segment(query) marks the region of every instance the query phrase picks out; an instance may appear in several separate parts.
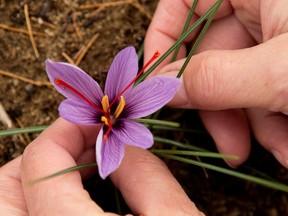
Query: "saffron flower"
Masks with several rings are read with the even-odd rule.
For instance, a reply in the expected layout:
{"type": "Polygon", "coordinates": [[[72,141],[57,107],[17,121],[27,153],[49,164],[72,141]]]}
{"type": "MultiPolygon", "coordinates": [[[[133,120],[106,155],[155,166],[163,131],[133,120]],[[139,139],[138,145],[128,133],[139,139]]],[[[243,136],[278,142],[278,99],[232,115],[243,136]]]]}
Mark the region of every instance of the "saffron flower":
{"type": "Polygon", "coordinates": [[[145,126],[137,122],[132,119],[144,117],[153,113],[170,101],[175,94],[180,83],[178,79],[170,77],[161,76],[157,76],[144,81],[133,87],[135,81],[148,65],[156,58],[157,54],[142,68],[137,77],[138,67],[138,58],[134,47],[127,47],[118,53],[112,63],[107,76],[104,93],[99,86],[97,82],[82,70],[75,66],[67,63],[59,62],[54,62],[50,60],[46,60],[46,71],[51,82],[57,90],[60,93],[67,98],[59,106],[59,115],[70,122],[80,125],[102,125],[96,141],[96,158],[100,176],[104,179],[111,173],[118,168],[124,155],[125,145],[136,146],[145,149],[150,148],[153,144],[153,135],[145,126]]]}

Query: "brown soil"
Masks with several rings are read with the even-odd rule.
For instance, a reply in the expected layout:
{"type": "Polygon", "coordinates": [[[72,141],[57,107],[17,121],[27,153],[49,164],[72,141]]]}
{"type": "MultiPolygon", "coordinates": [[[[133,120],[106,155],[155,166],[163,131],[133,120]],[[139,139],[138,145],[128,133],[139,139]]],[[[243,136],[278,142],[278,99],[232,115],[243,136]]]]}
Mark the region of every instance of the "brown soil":
{"type": "MultiPolygon", "coordinates": [[[[58,116],[57,107],[63,98],[52,88],[44,83],[48,81],[45,71],[44,61],[48,58],[58,61],[67,61],[62,53],[66,54],[76,61],[80,49],[87,44],[97,34],[97,38],[84,57],[79,66],[89,74],[102,85],[105,79],[106,73],[113,58],[119,50],[129,45],[133,45],[138,49],[143,42],[146,30],[150,21],[148,14],[152,14],[157,2],[150,0],[140,0],[141,9],[130,3],[122,6],[111,6],[100,9],[82,9],[74,6],[91,4],[97,2],[92,0],[64,1],[47,0],[43,1],[27,1],[33,32],[44,32],[44,36],[35,35],[35,40],[40,56],[36,59],[30,40],[29,35],[9,30],[0,29],[0,71],[8,71],[19,78],[12,78],[8,76],[0,75],[0,101],[13,123],[13,127],[25,127],[39,125],[50,125],[58,116]],[[39,83],[30,83],[20,79],[24,77],[39,83]]],[[[193,201],[208,215],[269,215],[273,216],[280,215],[288,215],[288,198],[287,194],[217,173],[208,171],[208,179],[202,169],[176,162],[168,161],[167,162],[172,171],[179,180],[193,201]]],[[[20,0],[0,1],[0,24],[7,25],[14,28],[27,30],[24,9],[24,1],[20,0]]],[[[0,166],[21,154],[26,145],[37,136],[37,133],[4,137],[0,137],[0,166]]],[[[287,171],[280,166],[271,156],[258,146],[253,152],[250,162],[258,169],[283,182],[288,182],[287,171]]],[[[107,191],[114,191],[110,183],[101,181],[97,178],[92,186],[96,190],[101,190],[104,183],[105,192],[100,193],[101,198],[95,197],[107,210],[114,209],[110,199],[114,194],[108,197],[106,202],[107,191]]],[[[207,135],[191,135],[190,139],[203,143],[207,143],[211,146],[212,142],[207,135]]],[[[188,116],[198,116],[186,111],[181,118],[176,118],[184,123],[188,116]]],[[[7,129],[7,125],[0,121],[0,129],[7,129]]],[[[191,126],[202,129],[201,123],[191,126]]],[[[168,110],[169,115],[164,112],[163,119],[172,114],[168,110]]],[[[104,0],[100,2],[112,2],[104,0]]]]}

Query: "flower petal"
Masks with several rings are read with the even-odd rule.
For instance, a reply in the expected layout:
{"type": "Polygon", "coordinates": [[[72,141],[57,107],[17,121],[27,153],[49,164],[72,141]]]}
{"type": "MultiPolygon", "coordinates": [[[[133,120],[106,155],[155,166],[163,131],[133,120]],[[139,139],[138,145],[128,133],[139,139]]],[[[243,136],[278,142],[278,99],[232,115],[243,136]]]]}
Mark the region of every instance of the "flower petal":
{"type": "Polygon", "coordinates": [[[101,117],[97,118],[97,117],[101,115],[101,113],[94,109],[89,105],[82,102],[69,99],[65,99],[67,100],[62,101],[59,107],[59,112],[60,116],[70,122],[81,125],[95,125],[103,122],[99,122],[101,117]]]}
{"type": "Polygon", "coordinates": [[[121,127],[113,129],[114,132],[121,141],[121,142],[126,144],[128,145],[135,146],[139,147],[143,149],[147,149],[151,147],[153,144],[153,136],[149,129],[147,129],[144,125],[129,119],[120,119],[117,121],[121,121],[121,127]]]}
{"type": "Polygon", "coordinates": [[[75,93],[67,88],[56,84],[55,79],[59,78],[74,88],[81,93],[97,106],[101,107],[101,102],[103,95],[103,93],[98,84],[95,80],[82,70],[74,65],[62,62],[54,62],[49,59],[45,61],[46,65],[46,70],[49,78],[51,82],[57,90],[57,91],[63,95],[67,98],[84,102],[84,100],[75,93]]]}
{"type": "Polygon", "coordinates": [[[123,115],[125,111],[125,116],[129,118],[139,118],[144,117],[153,113],[162,107],[172,99],[176,92],[180,84],[180,80],[176,78],[169,77],[163,76],[157,76],[144,81],[136,86],[130,91],[124,92],[124,98],[126,102],[126,105],[124,109],[123,115]]]}
{"type": "Polygon", "coordinates": [[[117,54],[112,63],[108,72],[106,81],[105,86],[105,94],[109,96],[110,102],[136,77],[138,70],[138,57],[134,47],[130,46],[122,50],[117,54]]]}
{"type": "Polygon", "coordinates": [[[125,144],[121,142],[115,134],[111,131],[108,137],[108,138],[107,142],[104,142],[103,137],[103,128],[102,128],[99,133],[96,142],[96,157],[99,173],[99,174],[103,180],[104,179],[114,171],[118,168],[123,158],[125,150],[125,144]]]}

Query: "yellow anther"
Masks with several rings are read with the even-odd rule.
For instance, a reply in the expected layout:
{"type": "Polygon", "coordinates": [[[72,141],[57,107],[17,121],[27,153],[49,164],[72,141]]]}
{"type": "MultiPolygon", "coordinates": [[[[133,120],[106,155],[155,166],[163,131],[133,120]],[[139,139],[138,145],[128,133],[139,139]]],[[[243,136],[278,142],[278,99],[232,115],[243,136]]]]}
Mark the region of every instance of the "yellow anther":
{"type": "Polygon", "coordinates": [[[119,117],[123,110],[125,106],[125,104],[126,104],[123,96],[120,96],[120,101],[118,105],[114,114],[114,117],[117,118],[119,117]]]}
{"type": "Polygon", "coordinates": [[[109,99],[107,95],[105,95],[102,99],[101,103],[102,105],[103,110],[105,113],[109,112],[108,107],[109,109],[109,99]]]}
{"type": "Polygon", "coordinates": [[[108,119],[104,116],[102,116],[101,119],[102,123],[103,121],[105,125],[109,126],[108,119]]]}

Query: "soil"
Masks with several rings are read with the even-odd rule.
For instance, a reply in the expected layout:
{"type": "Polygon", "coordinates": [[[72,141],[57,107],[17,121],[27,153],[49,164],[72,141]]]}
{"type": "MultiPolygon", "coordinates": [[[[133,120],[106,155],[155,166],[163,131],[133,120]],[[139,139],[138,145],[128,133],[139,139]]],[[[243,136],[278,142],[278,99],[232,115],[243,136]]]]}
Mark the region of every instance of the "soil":
{"type": "MultiPolygon", "coordinates": [[[[130,4],[106,7],[101,10],[80,8],[76,5],[87,5],[97,2],[90,0],[64,1],[48,0],[42,1],[0,0],[0,24],[7,25],[14,28],[27,30],[27,25],[25,20],[24,3],[28,3],[29,13],[33,32],[41,32],[45,35],[34,35],[35,40],[40,56],[36,59],[29,35],[6,29],[0,28],[0,71],[9,71],[17,78],[4,75],[0,75],[0,101],[12,122],[14,127],[25,127],[39,125],[50,125],[58,116],[57,107],[63,98],[52,88],[46,85],[47,79],[44,62],[48,58],[58,61],[67,61],[63,54],[64,52],[75,61],[79,55],[79,51],[97,34],[97,38],[89,49],[79,65],[84,70],[103,86],[108,68],[117,52],[128,45],[132,45],[139,49],[144,39],[145,33],[150,21],[149,14],[153,14],[157,1],[149,0],[139,0],[142,10],[130,4]],[[32,83],[20,79],[24,77],[37,82],[32,83]]],[[[172,172],[182,185],[187,193],[200,209],[208,215],[226,215],[230,216],[245,215],[265,215],[269,216],[288,215],[288,194],[232,177],[178,162],[165,160],[172,172]]],[[[246,165],[253,164],[253,167],[281,182],[288,183],[287,171],[276,162],[272,156],[255,143],[251,156],[246,165]]],[[[37,137],[37,133],[0,137],[0,166],[4,164],[21,154],[26,145],[37,137]]],[[[88,190],[100,192],[91,196],[106,210],[116,211],[116,201],[111,201],[111,197],[115,197],[115,189],[109,181],[102,181],[95,177],[86,183],[88,190]]],[[[162,119],[173,118],[189,127],[204,131],[196,113],[192,111],[183,111],[176,113],[168,109],[160,115],[162,119]]],[[[187,139],[196,145],[200,143],[210,149],[215,145],[207,133],[197,134],[187,134],[187,139]]],[[[122,199],[120,198],[122,213],[130,212],[122,199]]],[[[8,129],[8,125],[3,120],[0,124],[0,130],[8,129]]],[[[218,163],[222,166],[227,166],[222,162],[214,160],[210,163],[218,163]]],[[[255,172],[244,170],[251,174],[255,172]]],[[[104,0],[100,2],[112,2],[104,0]]]]}

